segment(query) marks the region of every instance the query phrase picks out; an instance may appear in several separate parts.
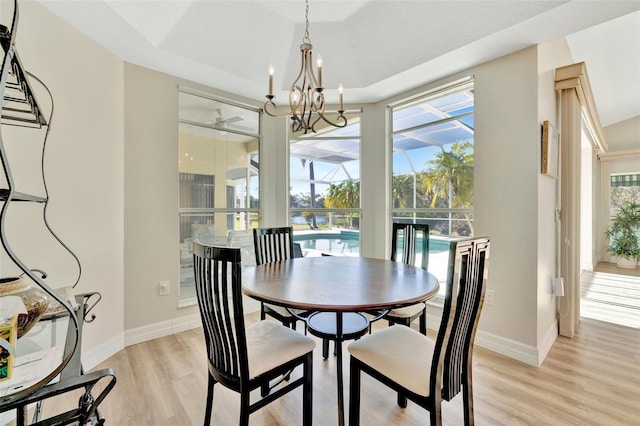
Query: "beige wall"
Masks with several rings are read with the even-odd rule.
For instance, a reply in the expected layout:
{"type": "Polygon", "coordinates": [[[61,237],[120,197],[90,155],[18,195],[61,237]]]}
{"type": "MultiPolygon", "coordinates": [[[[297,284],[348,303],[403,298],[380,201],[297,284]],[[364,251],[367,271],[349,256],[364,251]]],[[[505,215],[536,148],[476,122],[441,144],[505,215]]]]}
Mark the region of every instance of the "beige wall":
{"type": "Polygon", "coordinates": [[[609,145],[609,149],[613,152],[634,149],[640,149],[640,116],[638,116],[604,127],[603,130],[604,135],[609,145]]]}
{"type": "Polygon", "coordinates": [[[193,157],[193,161],[182,161],[179,165],[179,172],[186,173],[215,175],[220,174],[225,175],[227,166],[233,166],[237,168],[247,168],[247,155],[255,150],[256,144],[252,142],[230,142],[223,139],[216,139],[215,137],[181,133],[180,140],[178,158],[183,159],[187,153],[193,157]],[[217,165],[210,160],[219,158],[223,160],[222,164],[217,165]]]}
{"type": "Polygon", "coordinates": [[[125,145],[124,161],[125,235],[125,330],[169,320],[180,314],[178,308],[178,266],[177,261],[179,237],[177,224],[178,194],[178,144],[178,101],[177,80],[170,76],[125,63],[124,81],[125,145]],[[158,295],[158,283],[165,280],[170,281],[170,295],[162,297],[158,295]]]}
{"type": "MultiPolygon", "coordinates": [[[[101,357],[107,357],[122,347],[124,324],[123,213],[123,63],[108,52],[58,18],[37,2],[20,2],[21,10],[17,40],[18,51],[25,68],[39,77],[49,86],[55,101],[55,114],[46,151],[45,168],[50,198],[49,209],[49,222],[62,240],[77,254],[82,264],[82,279],[75,290],[79,292],[100,291],[104,299],[95,307],[96,321],[85,326],[83,354],[90,358],[89,366],[101,357]]],[[[41,209],[35,215],[29,206],[20,206],[8,226],[15,234],[10,244],[27,265],[44,269],[49,273],[48,284],[54,288],[72,284],[75,280],[77,268],[73,260],[47,232],[42,225],[41,209]]],[[[33,147],[22,139],[10,141],[13,129],[3,125],[3,138],[12,149],[11,158],[34,158],[33,147]]],[[[39,164],[25,170],[15,170],[19,175],[39,181],[39,164]]],[[[50,105],[41,91],[38,98],[48,112],[50,105]]],[[[13,266],[3,262],[3,275],[13,266]]]]}
{"type": "MultiPolygon", "coordinates": [[[[538,220],[537,225],[538,247],[537,290],[536,294],[537,306],[537,334],[538,349],[546,344],[547,333],[555,331],[556,317],[556,299],[553,289],[553,279],[561,274],[556,264],[559,224],[555,222],[555,211],[558,201],[557,187],[560,179],[555,179],[540,173],[541,155],[541,136],[538,132],[537,166],[538,170],[538,220]]],[[[566,41],[562,38],[537,46],[538,56],[538,126],[542,125],[543,121],[548,120],[556,129],[560,128],[557,107],[557,96],[554,89],[555,83],[555,68],[573,63],[572,57],[566,41]]],[[[547,346],[541,356],[546,356],[547,346]]]]}
{"type": "Polygon", "coordinates": [[[476,235],[489,235],[492,239],[489,281],[488,288],[495,290],[495,306],[484,306],[480,326],[481,330],[534,347],[537,343],[536,327],[537,321],[536,301],[538,258],[538,171],[539,134],[537,88],[537,48],[529,48],[482,65],[474,70],[476,80],[475,127],[475,162],[476,166],[474,208],[476,235]]]}

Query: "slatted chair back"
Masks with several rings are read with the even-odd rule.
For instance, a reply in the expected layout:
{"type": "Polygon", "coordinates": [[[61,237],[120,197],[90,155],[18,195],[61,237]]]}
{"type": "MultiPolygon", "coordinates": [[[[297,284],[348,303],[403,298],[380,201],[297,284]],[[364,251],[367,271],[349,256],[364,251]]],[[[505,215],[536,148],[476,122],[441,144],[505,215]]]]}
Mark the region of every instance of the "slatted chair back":
{"type": "MultiPolygon", "coordinates": [[[[471,362],[475,335],[478,324],[487,283],[490,246],[489,238],[483,237],[452,242],[450,251],[448,279],[442,319],[437,338],[432,365],[430,389],[431,395],[436,395],[439,388],[443,399],[449,401],[461,391],[464,385],[471,387],[471,362]]],[[[465,409],[465,417],[471,412],[465,409]]]]}
{"type": "Polygon", "coordinates": [[[391,255],[391,260],[400,261],[409,265],[416,266],[416,257],[420,257],[420,267],[425,270],[428,268],[429,240],[429,226],[425,224],[399,223],[393,223],[391,255]]]}
{"type": "Polygon", "coordinates": [[[257,228],[253,229],[255,256],[257,265],[294,258],[293,231],[293,227],[277,227],[273,228],[257,228]]]}
{"type": "Polygon", "coordinates": [[[241,288],[241,249],[209,246],[194,240],[193,249],[196,293],[204,331],[210,373],[217,381],[230,388],[238,390],[243,380],[248,380],[249,376],[246,339],[241,288]]]}

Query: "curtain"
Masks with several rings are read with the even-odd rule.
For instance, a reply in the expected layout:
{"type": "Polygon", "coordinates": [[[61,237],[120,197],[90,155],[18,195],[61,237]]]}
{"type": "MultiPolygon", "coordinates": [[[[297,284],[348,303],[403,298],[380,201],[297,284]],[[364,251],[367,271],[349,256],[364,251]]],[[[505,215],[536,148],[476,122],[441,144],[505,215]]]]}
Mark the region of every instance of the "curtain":
{"type": "Polygon", "coordinates": [[[625,175],[611,175],[611,187],[623,187],[640,186],[640,174],[629,174],[625,175]]]}

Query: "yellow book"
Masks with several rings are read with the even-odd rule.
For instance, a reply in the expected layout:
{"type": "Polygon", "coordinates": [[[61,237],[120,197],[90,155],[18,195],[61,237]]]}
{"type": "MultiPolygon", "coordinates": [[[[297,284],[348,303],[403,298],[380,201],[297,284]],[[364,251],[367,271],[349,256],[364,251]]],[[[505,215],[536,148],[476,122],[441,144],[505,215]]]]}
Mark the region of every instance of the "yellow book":
{"type": "Polygon", "coordinates": [[[6,318],[0,318],[0,381],[6,380],[11,378],[15,346],[15,343],[17,339],[17,315],[6,318]]]}

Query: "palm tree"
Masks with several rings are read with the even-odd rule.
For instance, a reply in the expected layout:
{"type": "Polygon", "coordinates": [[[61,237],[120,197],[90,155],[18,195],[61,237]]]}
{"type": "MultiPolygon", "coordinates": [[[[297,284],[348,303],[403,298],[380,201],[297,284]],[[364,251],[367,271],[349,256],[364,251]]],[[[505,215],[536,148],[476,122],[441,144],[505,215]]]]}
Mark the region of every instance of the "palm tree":
{"type": "MultiPolygon", "coordinates": [[[[330,184],[327,194],[324,201],[324,205],[326,208],[339,209],[359,208],[360,200],[359,202],[360,192],[360,181],[348,180],[338,184],[330,184]]],[[[353,212],[348,212],[347,215],[349,219],[349,227],[352,227],[353,212]]]]}
{"type": "Polygon", "coordinates": [[[413,173],[399,174],[393,176],[392,191],[393,208],[417,208],[429,206],[429,199],[425,196],[430,195],[413,188],[419,186],[425,179],[425,172],[419,172],[414,175],[413,173]]]}
{"type": "MultiPolygon", "coordinates": [[[[310,159],[308,163],[309,165],[309,171],[310,193],[310,199],[311,203],[310,205],[311,209],[315,209],[315,202],[316,198],[315,187],[315,182],[314,161],[310,159]]],[[[311,226],[313,229],[317,229],[316,215],[313,211],[311,219],[311,226]]],[[[303,168],[306,166],[307,160],[302,158],[301,161],[303,168]]]]}
{"type": "MultiPolygon", "coordinates": [[[[423,190],[432,196],[430,208],[435,208],[440,200],[445,200],[449,208],[458,208],[467,207],[472,204],[473,192],[474,163],[473,154],[473,144],[469,141],[457,141],[451,147],[450,151],[443,150],[435,155],[435,158],[427,162],[428,169],[425,173],[425,178],[422,183],[423,190]]],[[[465,219],[473,235],[473,226],[468,214],[464,213],[465,219]]]]}
{"type": "Polygon", "coordinates": [[[414,208],[416,207],[413,202],[414,186],[414,175],[412,174],[393,175],[392,190],[393,208],[408,208],[406,207],[414,208]]]}

